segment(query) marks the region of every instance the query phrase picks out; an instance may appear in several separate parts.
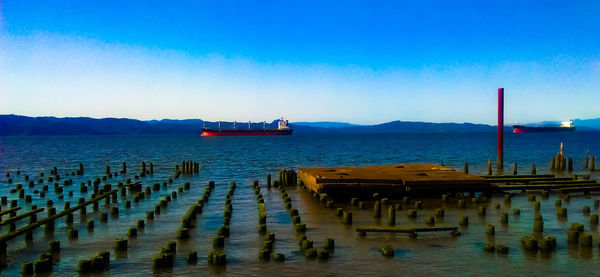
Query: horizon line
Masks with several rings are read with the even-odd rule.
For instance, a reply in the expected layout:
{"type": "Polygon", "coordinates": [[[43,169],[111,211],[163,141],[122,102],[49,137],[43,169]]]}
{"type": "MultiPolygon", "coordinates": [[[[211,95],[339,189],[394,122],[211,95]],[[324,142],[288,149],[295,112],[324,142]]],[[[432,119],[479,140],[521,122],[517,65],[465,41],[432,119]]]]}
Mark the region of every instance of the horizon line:
{"type": "MultiPolygon", "coordinates": [[[[12,114],[0,114],[0,116],[17,116],[33,118],[55,118],[59,119],[80,118],[85,118],[98,120],[107,119],[117,119],[134,120],[144,122],[154,121],[173,120],[181,121],[188,120],[199,120],[209,122],[248,122],[246,121],[232,121],[222,120],[212,121],[199,118],[193,118],[177,119],[169,118],[144,120],[142,119],[123,117],[102,117],[80,116],[69,116],[61,117],[48,115],[40,116],[35,116],[12,114]]],[[[403,122],[423,123],[446,124],[469,124],[493,126],[498,126],[497,124],[493,124],[470,122],[446,122],[424,121],[405,120],[398,119],[384,122],[368,124],[363,124],[341,121],[331,121],[327,120],[315,121],[290,121],[291,124],[298,123],[336,123],[349,124],[359,126],[374,126],[398,121],[403,122]]],[[[511,126],[514,124],[525,124],[549,122],[556,121],[554,120],[549,120],[547,121],[523,123],[516,122],[503,125],[506,126],[511,126]]],[[[598,117],[582,119],[580,118],[573,118],[573,120],[589,120],[600,119],[600,114],[598,117]]],[[[269,121],[249,121],[252,123],[258,123],[267,122],[269,121]]]]}

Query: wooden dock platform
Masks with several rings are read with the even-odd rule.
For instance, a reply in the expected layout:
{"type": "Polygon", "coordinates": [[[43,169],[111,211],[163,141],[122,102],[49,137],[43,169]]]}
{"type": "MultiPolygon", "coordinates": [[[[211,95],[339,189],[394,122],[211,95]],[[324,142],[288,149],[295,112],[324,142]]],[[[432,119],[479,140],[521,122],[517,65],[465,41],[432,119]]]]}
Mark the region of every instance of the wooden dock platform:
{"type": "Polygon", "coordinates": [[[572,177],[556,177],[553,175],[499,175],[497,176],[481,176],[489,181],[494,191],[527,190],[545,190],[550,191],[554,190],[563,193],[570,193],[600,191],[600,183],[594,180],[584,179],[585,180],[575,179],[572,177]]]}
{"type": "Polygon", "coordinates": [[[307,187],[316,193],[326,193],[331,196],[339,195],[355,197],[371,193],[382,193],[390,196],[395,195],[400,196],[408,194],[438,194],[454,192],[472,192],[487,191],[491,188],[487,179],[477,176],[455,171],[454,169],[444,166],[432,164],[398,164],[394,165],[385,165],[358,167],[318,168],[302,168],[298,169],[298,175],[307,187]]]}

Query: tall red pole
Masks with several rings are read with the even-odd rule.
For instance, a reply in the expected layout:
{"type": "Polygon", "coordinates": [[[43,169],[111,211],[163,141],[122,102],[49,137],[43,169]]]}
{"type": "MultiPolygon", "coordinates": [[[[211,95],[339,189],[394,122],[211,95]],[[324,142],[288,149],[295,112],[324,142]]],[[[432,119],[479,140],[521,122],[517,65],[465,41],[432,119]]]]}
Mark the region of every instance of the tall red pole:
{"type": "Polygon", "coordinates": [[[503,170],[503,140],[504,120],[503,116],[504,114],[504,88],[498,88],[498,119],[497,142],[497,158],[498,170],[503,170]]]}

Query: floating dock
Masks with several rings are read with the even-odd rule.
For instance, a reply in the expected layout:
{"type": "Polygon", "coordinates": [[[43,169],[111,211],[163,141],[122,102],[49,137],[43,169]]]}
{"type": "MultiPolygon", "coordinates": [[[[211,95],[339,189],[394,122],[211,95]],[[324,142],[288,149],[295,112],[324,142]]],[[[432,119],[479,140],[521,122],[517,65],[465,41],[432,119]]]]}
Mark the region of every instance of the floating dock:
{"type": "Polygon", "coordinates": [[[583,176],[584,180],[578,179],[576,174],[575,177],[556,177],[550,174],[551,175],[508,175],[480,176],[488,180],[492,187],[492,191],[529,190],[559,191],[563,193],[570,193],[600,191],[600,183],[594,180],[590,180],[589,175],[583,176]]]}
{"type": "Polygon", "coordinates": [[[479,176],[467,174],[442,165],[428,164],[397,164],[393,165],[383,165],[359,167],[313,168],[300,168],[297,174],[308,188],[317,193],[326,193],[331,196],[357,196],[373,193],[382,193],[389,196],[393,196],[446,193],[455,192],[474,192],[489,191],[491,187],[487,179],[479,176]]]}

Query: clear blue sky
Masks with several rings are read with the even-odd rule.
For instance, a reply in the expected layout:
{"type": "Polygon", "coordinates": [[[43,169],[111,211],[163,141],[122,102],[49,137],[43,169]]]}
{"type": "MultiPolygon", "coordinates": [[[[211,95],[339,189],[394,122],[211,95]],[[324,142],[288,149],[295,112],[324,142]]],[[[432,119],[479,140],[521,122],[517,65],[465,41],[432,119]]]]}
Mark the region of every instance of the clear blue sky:
{"type": "Polygon", "coordinates": [[[123,117],[143,119],[181,118],[200,118],[210,120],[269,120],[283,116],[293,121],[342,121],[367,124],[396,120],[495,123],[496,91],[499,86],[506,89],[506,123],[600,117],[600,2],[595,1],[220,1],[171,4],[167,1],[0,1],[0,112],[28,115],[123,117]]]}

